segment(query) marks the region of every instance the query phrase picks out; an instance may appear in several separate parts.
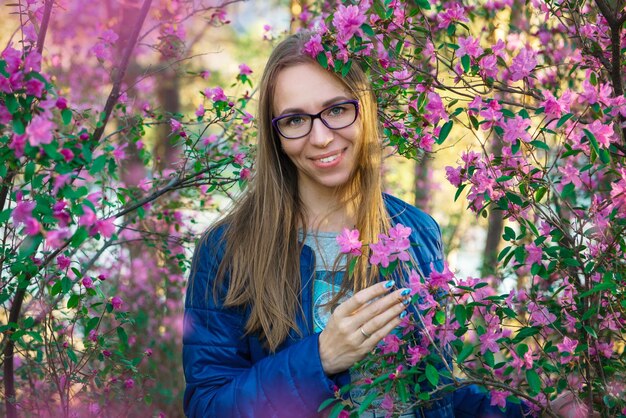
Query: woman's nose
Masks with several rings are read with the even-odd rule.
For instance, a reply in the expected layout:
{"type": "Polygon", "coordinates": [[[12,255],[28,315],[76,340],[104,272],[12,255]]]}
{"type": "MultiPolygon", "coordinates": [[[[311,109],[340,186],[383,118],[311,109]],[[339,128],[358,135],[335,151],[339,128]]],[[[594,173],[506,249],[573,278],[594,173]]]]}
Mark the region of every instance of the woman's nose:
{"type": "Polygon", "coordinates": [[[309,135],[309,142],[313,145],[317,147],[324,148],[334,139],[334,132],[325,125],[320,118],[312,120],[312,127],[311,131],[309,135]]]}

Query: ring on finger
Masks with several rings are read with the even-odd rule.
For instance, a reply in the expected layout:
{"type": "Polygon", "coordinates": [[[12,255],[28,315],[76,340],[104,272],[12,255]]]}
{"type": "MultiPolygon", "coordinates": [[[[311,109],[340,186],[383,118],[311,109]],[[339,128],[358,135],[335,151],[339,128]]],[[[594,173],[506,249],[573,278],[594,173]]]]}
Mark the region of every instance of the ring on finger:
{"type": "Polygon", "coordinates": [[[363,327],[360,327],[360,331],[363,336],[367,339],[369,339],[371,336],[371,334],[368,334],[368,333],[364,331],[363,327]]]}

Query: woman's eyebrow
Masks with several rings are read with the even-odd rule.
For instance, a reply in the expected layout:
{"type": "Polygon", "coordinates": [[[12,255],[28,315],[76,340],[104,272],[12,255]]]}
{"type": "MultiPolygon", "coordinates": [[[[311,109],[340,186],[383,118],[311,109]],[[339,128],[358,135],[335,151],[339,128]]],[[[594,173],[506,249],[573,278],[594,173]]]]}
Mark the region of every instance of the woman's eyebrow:
{"type": "MultiPolygon", "coordinates": [[[[337,96],[322,102],[320,110],[325,108],[337,102],[341,101],[352,100],[352,99],[346,96],[337,96]]],[[[287,115],[294,114],[298,114],[307,113],[301,108],[288,108],[280,112],[277,117],[287,115]]]]}

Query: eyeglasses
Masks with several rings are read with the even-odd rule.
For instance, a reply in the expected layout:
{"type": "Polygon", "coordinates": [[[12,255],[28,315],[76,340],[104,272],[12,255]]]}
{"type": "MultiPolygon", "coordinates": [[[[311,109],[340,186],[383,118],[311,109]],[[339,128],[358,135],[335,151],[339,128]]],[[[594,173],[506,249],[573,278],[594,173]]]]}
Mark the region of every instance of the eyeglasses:
{"type": "Polygon", "coordinates": [[[351,125],[356,121],[359,111],[358,100],[349,100],[334,104],[322,110],[316,114],[308,114],[304,113],[283,115],[276,118],[272,119],[272,124],[279,134],[286,139],[298,139],[307,135],[311,132],[314,120],[319,118],[327,128],[334,130],[345,128],[351,125]]]}

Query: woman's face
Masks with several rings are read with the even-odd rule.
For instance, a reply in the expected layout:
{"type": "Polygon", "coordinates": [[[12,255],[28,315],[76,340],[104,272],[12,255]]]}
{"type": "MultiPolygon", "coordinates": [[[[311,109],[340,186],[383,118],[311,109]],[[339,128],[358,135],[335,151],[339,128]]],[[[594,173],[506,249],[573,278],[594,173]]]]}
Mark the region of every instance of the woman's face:
{"type": "MultiPolygon", "coordinates": [[[[282,149],[298,169],[299,191],[303,199],[326,195],[349,181],[354,171],[361,132],[361,120],[358,116],[356,121],[350,125],[340,129],[329,129],[319,118],[313,119],[311,131],[306,135],[297,139],[287,139],[280,134],[282,149]]],[[[275,117],[294,114],[315,114],[335,104],[354,99],[339,80],[315,63],[303,63],[282,70],[277,76],[273,111],[275,117]]],[[[340,107],[329,109],[328,119],[345,110],[340,107]]],[[[296,118],[287,123],[297,126],[303,120],[296,118]]]]}

